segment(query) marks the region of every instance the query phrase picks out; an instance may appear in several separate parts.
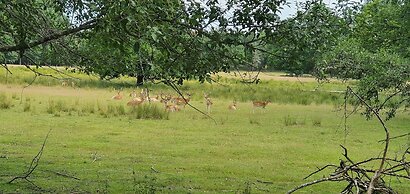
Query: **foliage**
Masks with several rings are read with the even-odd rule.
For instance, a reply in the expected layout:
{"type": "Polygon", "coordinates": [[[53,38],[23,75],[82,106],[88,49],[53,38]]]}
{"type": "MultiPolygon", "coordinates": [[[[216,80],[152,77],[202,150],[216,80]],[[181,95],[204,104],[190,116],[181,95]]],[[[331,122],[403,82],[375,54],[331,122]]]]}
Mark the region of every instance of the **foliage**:
{"type": "Polygon", "coordinates": [[[342,19],[337,16],[335,12],[326,6],[326,4],[321,1],[308,1],[302,4],[302,9],[298,11],[296,15],[284,21],[283,25],[279,26],[275,33],[275,37],[272,41],[270,48],[276,55],[268,55],[267,58],[268,62],[275,70],[283,70],[292,74],[299,75],[312,72],[316,63],[317,58],[325,51],[334,45],[335,41],[346,28],[345,24],[342,19]]]}
{"type": "MultiPolygon", "coordinates": [[[[394,116],[396,111],[402,105],[410,104],[410,87],[407,82],[410,80],[410,70],[409,61],[404,59],[398,55],[385,50],[381,50],[372,53],[363,48],[357,39],[342,39],[334,49],[324,54],[321,62],[318,67],[318,77],[325,80],[326,76],[335,77],[346,80],[349,79],[356,79],[360,80],[356,89],[359,95],[375,109],[379,111],[386,109],[386,118],[390,118],[394,116]]],[[[371,114],[370,109],[366,109],[366,114],[369,118],[371,114]]]]}
{"type": "Polygon", "coordinates": [[[356,24],[353,36],[358,38],[363,47],[370,51],[377,51],[382,48],[391,52],[396,53],[405,58],[410,58],[410,1],[402,1],[374,0],[367,3],[356,17],[356,24]]]}
{"type": "Polygon", "coordinates": [[[201,81],[210,81],[210,74],[222,71],[227,72],[238,63],[245,61],[242,53],[234,52],[236,46],[252,51],[254,39],[243,39],[251,35],[256,36],[261,39],[266,39],[279,20],[278,11],[286,1],[280,0],[266,2],[262,1],[228,1],[222,9],[218,1],[209,1],[205,4],[194,1],[150,1],[140,2],[132,0],[112,1],[91,1],[73,0],[61,2],[51,2],[40,0],[24,4],[13,1],[13,3],[0,3],[1,15],[8,22],[1,24],[6,27],[3,31],[8,41],[0,43],[0,53],[10,53],[18,52],[21,57],[25,57],[32,64],[57,64],[76,65],[86,72],[90,73],[94,72],[107,79],[115,78],[121,75],[128,75],[132,76],[141,75],[149,79],[172,81],[182,84],[183,80],[192,79],[197,79],[201,81]],[[24,14],[28,15],[27,22],[21,22],[24,14]],[[53,54],[55,49],[62,51],[59,56],[53,54]],[[38,29],[48,29],[48,33],[44,33],[38,29]],[[43,45],[41,49],[37,49],[39,45],[43,45]],[[38,57],[30,57],[30,53],[38,57]],[[232,11],[232,15],[225,14],[232,11]]]}

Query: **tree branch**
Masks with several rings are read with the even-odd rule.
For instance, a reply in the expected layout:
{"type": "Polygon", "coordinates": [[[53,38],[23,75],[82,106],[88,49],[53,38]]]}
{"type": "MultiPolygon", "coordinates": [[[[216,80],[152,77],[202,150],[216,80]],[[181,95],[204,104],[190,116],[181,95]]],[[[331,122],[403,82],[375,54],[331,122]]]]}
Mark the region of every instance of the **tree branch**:
{"type": "Polygon", "coordinates": [[[367,194],[372,194],[374,189],[374,186],[379,178],[383,171],[384,164],[386,160],[390,138],[389,131],[385,124],[383,120],[380,116],[378,112],[373,108],[362,98],[356,93],[348,86],[347,88],[351,94],[352,93],[355,96],[369,109],[370,109],[377,118],[383,127],[385,132],[385,147],[383,151],[383,154],[382,159],[380,163],[379,169],[377,170],[372,178],[367,191],[367,194]]]}
{"type": "Polygon", "coordinates": [[[94,28],[97,24],[97,19],[93,19],[77,27],[65,30],[65,31],[58,32],[39,39],[29,43],[24,43],[16,45],[0,47],[0,52],[6,52],[17,51],[26,50],[42,44],[68,35],[76,33],[83,30],[90,29],[94,28]]]}
{"type": "Polygon", "coordinates": [[[16,180],[19,179],[23,179],[32,184],[38,188],[40,188],[39,187],[29,180],[28,181],[28,177],[32,174],[39,164],[39,162],[43,153],[44,148],[47,140],[52,129],[50,129],[47,134],[39,151],[35,157],[32,160],[29,167],[25,173],[23,175],[14,177],[13,179],[8,182],[8,184],[10,184],[16,180]]]}

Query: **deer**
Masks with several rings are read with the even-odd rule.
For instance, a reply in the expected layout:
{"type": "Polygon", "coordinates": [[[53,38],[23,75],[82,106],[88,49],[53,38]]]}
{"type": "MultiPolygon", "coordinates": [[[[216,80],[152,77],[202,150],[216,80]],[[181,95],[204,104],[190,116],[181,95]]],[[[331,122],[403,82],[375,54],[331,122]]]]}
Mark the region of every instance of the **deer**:
{"type": "Polygon", "coordinates": [[[172,104],[168,105],[166,105],[165,110],[170,112],[174,112],[182,110],[181,109],[178,105],[172,104]]]}
{"type": "Polygon", "coordinates": [[[71,81],[71,86],[72,88],[76,88],[76,83],[73,81],[71,81]]]}
{"type": "Polygon", "coordinates": [[[234,110],[233,111],[237,110],[237,104],[236,100],[233,100],[233,103],[228,106],[229,111],[230,110],[234,110]]]}
{"type": "Polygon", "coordinates": [[[173,98],[169,95],[166,95],[164,98],[162,92],[161,94],[161,102],[164,103],[165,110],[171,112],[173,112],[180,111],[180,107],[175,104],[168,104],[172,99],[173,98]]]}
{"type": "Polygon", "coordinates": [[[208,94],[204,93],[204,97],[207,110],[207,113],[210,114],[211,110],[211,105],[212,107],[213,103],[211,99],[208,94]]]}
{"type": "Polygon", "coordinates": [[[143,99],[149,101],[149,92],[147,88],[144,88],[142,89],[140,94],[141,98],[145,98],[143,99]]]}
{"type": "Polygon", "coordinates": [[[117,100],[121,100],[122,99],[122,95],[119,93],[122,91],[118,91],[116,96],[115,94],[112,98],[112,99],[117,100]]]}
{"type": "Polygon", "coordinates": [[[63,80],[65,81],[62,81],[61,85],[64,87],[68,86],[69,82],[67,80],[63,80]]]}
{"type": "Polygon", "coordinates": [[[266,106],[270,103],[272,102],[268,101],[253,101],[253,113],[255,110],[255,108],[261,108],[265,109],[266,106]]]}
{"type": "Polygon", "coordinates": [[[156,97],[149,97],[149,101],[152,102],[160,102],[159,95],[154,96],[156,97]]]}
{"type": "Polygon", "coordinates": [[[182,98],[184,97],[176,97],[172,99],[174,103],[178,105],[182,105],[185,109],[185,106],[189,103],[191,96],[190,92],[189,94],[188,92],[187,95],[189,97],[184,98],[186,97],[182,98]]]}
{"type": "Polygon", "coordinates": [[[134,107],[139,105],[143,103],[145,101],[143,100],[145,99],[141,98],[135,97],[137,98],[134,98],[126,104],[129,106],[133,106],[134,107]]]}
{"type": "Polygon", "coordinates": [[[134,90],[128,95],[132,98],[136,98],[137,96],[136,91],[134,90]]]}

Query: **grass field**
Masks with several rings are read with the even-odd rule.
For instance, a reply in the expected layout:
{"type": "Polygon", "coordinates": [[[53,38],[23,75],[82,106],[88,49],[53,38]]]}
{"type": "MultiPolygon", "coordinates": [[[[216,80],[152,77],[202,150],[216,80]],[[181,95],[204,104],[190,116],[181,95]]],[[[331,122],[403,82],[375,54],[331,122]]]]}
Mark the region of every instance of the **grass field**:
{"type": "MultiPolygon", "coordinates": [[[[136,119],[132,109],[125,105],[130,97],[126,96],[120,101],[111,100],[115,88],[123,87],[124,95],[134,89],[129,87],[133,81],[126,78],[110,82],[104,82],[78,74],[77,87],[62,87],[59,80],[45,78],[21,92],[23,85],[31,79],[26,70],[16,69],[5,84],[4,71],[0,71],[0,193],[25,193],[42,192],[65,193],[250,193],[283,193],[305,182],[314,180],[322,175],[303,180],[306,175],[329,163],[337,164],[342,157],[342,150],[338,144],[346,146],[352,159],[359,160],[379,155],[384,145],[376,142],[384,137],[383,130],[375,120],[366,121],[361,114],[353,115],[348,121],[348,134],[346,138],[343,124],[342,113],[336,110],[340,95],[328,91],[341,90],[346,86],[340,83],[325,84],[316,92],[311,92],[316,86],[314,82],[299,83],[292,80],[266,80],[251,89],[230,78],[225,78],[220,82],[224,85],[189,82],[180,88],[185,92],[193,93],[192,105],[205,112],[202,91],[210,92],[214,103],[211,114],[213,120],[188,107],[179,112],[165,113],[161,104],[146,107],[148,111],[158,108],[163,119],[136,119]],[[26,171],[32,159],[38,152],[46,135],[51,128],[51,132],[38,167],[29,179],[43,190],[37,188],[27,182],[20,180],[12,184],[6,182],[26,171]],[[264,99],[273,101],[264,110],[258,109],[253,113],[251,99],[264,99]],[[230,112],[227,108],[234,98],[238,100],[238,110],[230,112]]],[[[409,113],[401,110],[397,116],[388,122],[392,136],[408,133],[410,121],[409,113]]],[[[307,188],[297,193],[339,193],[344,184],[324,183],[307,188]]],[[[389,152],[392,157],[410,143],[410,139],[402,138],[392,142],[389,152]]],[[[410,181],[388,180],[401,193],[409,193],[410,181]]],[[[172,92],[166,86],[154,85],[151,93],[172,92]]]]}

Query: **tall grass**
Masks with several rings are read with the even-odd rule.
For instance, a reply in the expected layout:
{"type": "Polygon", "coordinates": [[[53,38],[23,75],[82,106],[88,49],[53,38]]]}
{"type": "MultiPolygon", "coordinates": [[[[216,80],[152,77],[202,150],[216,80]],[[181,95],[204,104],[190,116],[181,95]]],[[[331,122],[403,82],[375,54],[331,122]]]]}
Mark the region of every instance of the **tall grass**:
{"type": "Polygon", "coordinates": [[[11,100],[5,93],[1,92],[0,95],[0,109],[8,109],[12,107],[12,102],[11,100]]]}
{"type": "MultiPolygon", "coordinates": [[[[302,105],[321,104],[333,104],[341,101],[343,93],[331,92],[334,91],[344,91],[345,85],[338,83],[332,83],[324,84],[318,87],[318,83],[312,82],[300,83],[302,82],[288,81],[264,80],[257,84],[243,84],[238,78],[223,78],[218,79],[218,83],[211,84],[207,83],[201,84],[196,81],[185,81],[183,85],[179,87],[183,93],[187,92],[191,93],[194,100],[203,100],[203,92],[209,93],[211,98],[218,98],[228,100],[236,99],[237,101],[244,102],[254,100],[269,100],[274,103],[283,104],[298,104],[302,105]]],[[[67,80],[75,83],[75,87],[84,88],[100,88],[135,89],[135,79],[131,77],[123,77],[109,81],[105,80],[100,80],[97,76],[87,75],[77,72],[67,71],[63,69],[58,69],[75,78],[59,77],[62,79],[56,79],[48,77],[39,77],[33,84],[49,86],[58,86],[62,87],[62,81],[67,80]]],[[[32,81],[34,74],[25,67],[11,67],[13,74],[8,76],[8,84],[26,84],[32,81]]],[[[157,84],[147,83],[143,86],[150,88],[154,93],[158,94],[161,92],[168,93],[175,96],[178,94],[165,84],[157,84]]],[[[37,70],[45,74],[61,75],[49,68],[42,68],[37,70]]],[[[0,76],[5,76],[5,70],[0,69],[0,76]]],[[[6,83],[6,79],[0,79],[0,83],[6,83]]],[[[65,87],[72,87],[70,85],[65,87]]]]}
{"type": "Polygon", "coordinates": [[[139,119],[165,119],[165,120],[169,119],[169,112],[165,111],[164,109],[155,104],[142,104],[142,105],[134,107],[131,107],[129,113],[130,118],[139,119]]]}

